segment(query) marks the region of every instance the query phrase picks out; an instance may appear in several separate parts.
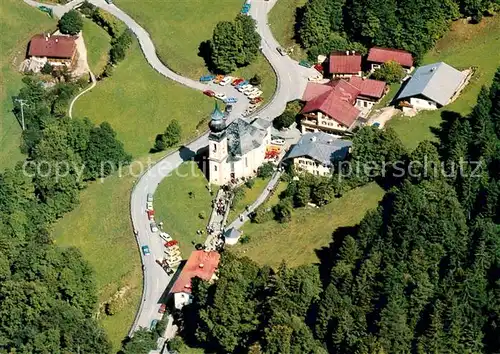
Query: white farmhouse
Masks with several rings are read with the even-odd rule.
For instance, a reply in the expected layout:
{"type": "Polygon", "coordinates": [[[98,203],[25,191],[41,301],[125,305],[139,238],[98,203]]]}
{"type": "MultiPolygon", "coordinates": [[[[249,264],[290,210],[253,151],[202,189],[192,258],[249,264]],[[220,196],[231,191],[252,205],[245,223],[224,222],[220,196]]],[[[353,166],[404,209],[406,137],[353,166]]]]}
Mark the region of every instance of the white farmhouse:
{"type": "Polygon", "coordinates": [[[397,98],[404,112],[411,110],[434,110],[446,105],[460,92],[466,82],[467,74],[459,71],[444,62],[440,62],[419,67],[411,78],[406,84],[397,98]]]}
{"type": "Polygon", "coordinates": [[[257,118],[250,121],[240,118],[226,126],[225,117],[216,104],[209,125],[210,130],[209,139],[209,180],[211,184],[219,185],[223,185],[236,179],[246,177],[252,177],[257,173],[257,169],[264,163],[266,152],[266,147],[270,144],[271,136],[271,122],[265,119],[257,118]]]}

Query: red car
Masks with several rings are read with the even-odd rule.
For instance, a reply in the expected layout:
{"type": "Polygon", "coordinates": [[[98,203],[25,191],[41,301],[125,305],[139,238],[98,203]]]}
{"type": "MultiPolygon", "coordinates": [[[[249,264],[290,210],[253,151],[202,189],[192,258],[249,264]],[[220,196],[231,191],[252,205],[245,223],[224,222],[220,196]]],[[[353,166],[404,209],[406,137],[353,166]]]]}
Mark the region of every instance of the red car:
{"type": "Polygon", "coordinates": [[[259,103],[263,101],[263,98],[261,97],[257,97],[253,99],[249,102],[252,104],[256,104],[259,103]]]}
{"type": "Polygon", "coordinates": [[[160,314],[164,314],[166,311],[166,304],[161,304],[161,306],[160,306],[158,311],[160,314]]]}
{"type": "Polygon", "coordinates": [[[204,94],[209,97],[213,97],[215,96],[215,92],[211,90],[206,90],[202,92],[204,93],[202,94],[204,94]]]}
{"type": "Polygon", "coordinates": [[[236,78],[236,79],[232,81],[232,86],[235,86],[239,84],[245,80],[241,78],[236,78]]]}

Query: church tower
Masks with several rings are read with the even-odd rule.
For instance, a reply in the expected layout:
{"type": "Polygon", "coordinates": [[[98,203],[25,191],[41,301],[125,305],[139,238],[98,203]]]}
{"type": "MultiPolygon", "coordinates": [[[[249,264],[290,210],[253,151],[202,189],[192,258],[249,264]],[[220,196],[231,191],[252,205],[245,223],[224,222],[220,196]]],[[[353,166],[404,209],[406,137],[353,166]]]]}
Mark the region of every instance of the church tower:
{"type": "Polygon", "coordinates": [[[228,145],[226,131],[226,124],[224,114],[219,108],[216,101],[209,125],[210,130],[209,137],[209,180],[211,184],[222,185],[228,182],[230,177],[228,162],[227,164],[228,150],[228,145]]]}

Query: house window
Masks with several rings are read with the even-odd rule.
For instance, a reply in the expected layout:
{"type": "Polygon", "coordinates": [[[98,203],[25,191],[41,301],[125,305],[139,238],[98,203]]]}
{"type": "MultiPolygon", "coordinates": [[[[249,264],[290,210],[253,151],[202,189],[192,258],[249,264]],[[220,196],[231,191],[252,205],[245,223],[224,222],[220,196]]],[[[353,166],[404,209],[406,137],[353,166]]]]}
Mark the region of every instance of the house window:
{"type": "Polygon", "coordinates": [[[431,105],[432,105],[432,102],[428,101],[428,104],[431,105]]]}
{"type": "Polygon", "coordinates": [[[249,158],[245,157],[245,167],[248,167],[248,159],[249,158]]]}
{"type": "Polygon", "coordinates": [[[368,105],[368,104],[365,100],[363,103],[364,108],[365,107],[369,106],[368,105]]]}
{"type": "Polygon", "coordinates": [[[217,166],[215,164],[214,166],[214,170],[216,173],[217,169],[217,166]]]}
{"type": "Polygon", "coordinates": [[[213,144],[213,152],[216,152],[217,150],[217,144],[213,144]]]}

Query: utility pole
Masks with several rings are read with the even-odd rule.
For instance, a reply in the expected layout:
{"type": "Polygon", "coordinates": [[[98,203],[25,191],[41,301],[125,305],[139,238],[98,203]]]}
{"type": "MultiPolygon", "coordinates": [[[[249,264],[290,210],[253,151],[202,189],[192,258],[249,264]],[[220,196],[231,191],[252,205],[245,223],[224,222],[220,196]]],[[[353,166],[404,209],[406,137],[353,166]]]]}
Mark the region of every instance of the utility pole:
{"type": "Polygon", "coordinates": [[[26,104],[27,106],[26,100],[22,99],[16,99],[16,103],[17,102],[19,103],[21,108],[22,124],[22,129],[24,132],[25,128],[24,112],[23,108],[26,104]]]}

